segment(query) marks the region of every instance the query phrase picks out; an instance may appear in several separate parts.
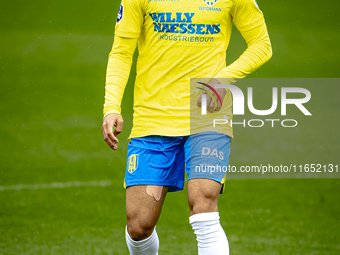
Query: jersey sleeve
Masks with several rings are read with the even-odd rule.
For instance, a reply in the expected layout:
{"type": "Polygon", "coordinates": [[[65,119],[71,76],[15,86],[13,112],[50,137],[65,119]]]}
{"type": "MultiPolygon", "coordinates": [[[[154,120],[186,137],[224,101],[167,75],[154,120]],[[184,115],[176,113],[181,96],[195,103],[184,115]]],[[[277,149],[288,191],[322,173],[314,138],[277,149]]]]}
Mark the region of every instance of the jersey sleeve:
{"type": "Polygon", "coordinates": [[[222,69],[216,76],[216,78],[226,78],[231,79],[232,82],[238,79],[243,78],[253,72],[261,66],[266,62],[272,57],[272,49],[270,40],[265,22],[258,26],[249,30],[240,32],[247,43],[247,48],[243,54],[234,62],[228,66],[222,69]]]}
{"type": "Polygon", "coordinates": [[[231,8],[231,13],[235,25],[240,32],[250,30],[264,23],[264,19],[262,11],[259,8],[256,2],[256,0],[234,0],[232,10],[231,8]]]}
{"type": "Polygon", "coordinates": [[[115,30],[115,34],[121,37],[130,38],[139,38],[144,20],[143,1],[145,0],[122,0],[118,14],[117,19],[115,30]]]}
{"type": "Polygon", "coordinates": [[[105,99],[104,108],[103,112],[105,117],[110,114],[115,113],[121,114],[121,103],[123,96],[125,88],[127,84],[131,68],[133,55],[138,41],[136,38],[123,38],[115,35],[114,43],[112,49],[110,53],[109,58],[107,69],[105,91],[105,99]]]}

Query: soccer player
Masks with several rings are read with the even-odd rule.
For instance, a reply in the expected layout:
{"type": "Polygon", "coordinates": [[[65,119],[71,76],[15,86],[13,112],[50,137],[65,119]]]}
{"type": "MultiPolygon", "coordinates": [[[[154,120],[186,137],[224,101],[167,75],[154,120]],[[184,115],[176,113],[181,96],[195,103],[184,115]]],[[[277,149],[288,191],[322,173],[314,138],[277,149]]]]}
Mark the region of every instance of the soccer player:
{"type": "Polygon", "coordinates": [[[104,140],[113,150],[117,150],[117,135],[122,132],[123,124],[120,105],[129,76],[134,52],[138,42],[139,55],[137,65],[137,76],[135,81],[133,126],[130,136],[125,179],[127,224],[126,229],[126,242],[131,255],[139,254],[152,255],[158,254],[159,242],[155,227],[160,215],[167,192],[183,190],[186,171],[188,175],[188,200],[190,208],[189,220],[196,235],[198,244],[198,253],[202,255],[215,254],[229,254],[229,244],[225,233],[220,223],[217,202],[225,181],[225,173],[207,174],[197,171],[197,167],[216,164],[229,166],[230,140],[233,135],[231,125],[220,125],[213,128],[210,121],[195,120],[199,116],[205,101],[207,105],[207,119],[212,118],[220,112],[228,120],[232,119],[231,108],[231,94],[229,90],[214,87],[226,80],[230,83],[251,73],[271,58],[272,52],[264,17],[255,0],[122,0],[117,20],[113,47],[109,57],[107,72],[103,123],[102,128],[104,140]],[[231,33],[232,21],[241,33],[247,44],[246,51],[233,63],[226,67],[226,53],[231,33]],[[196,84],[198,89],[192,89],[192,84],[196,84]]]}

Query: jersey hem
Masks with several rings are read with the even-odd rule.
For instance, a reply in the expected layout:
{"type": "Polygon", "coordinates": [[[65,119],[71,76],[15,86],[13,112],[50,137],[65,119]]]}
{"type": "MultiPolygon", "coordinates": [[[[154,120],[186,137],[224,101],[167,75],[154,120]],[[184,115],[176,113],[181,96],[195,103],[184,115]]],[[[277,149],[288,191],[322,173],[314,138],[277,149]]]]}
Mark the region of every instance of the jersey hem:
{"type": "Polygon", "coordinates": [[[128,140],[132,138],[137,138],[149,136],[154,135],[164,136],[175,137],[179,137],[186,136],[190,135],[190,130],[182,130],[180,131],[176,130],[175,132],[170,130],[165,130],[163,129],[162,131],[158,130],[137,131],[131,132],[131,133],[128,139],[128,140]]]}
{"type": "Polygon", "coordinates": [[[129,140],[132,138],[137,138],[149,136],[154,135],[164,136],[175,137],[179,137],[193,135],[198,134],[204,132],[214,132],[224,134],[232,138],[233,139],[234,138],[233,133],[232,131],[227,131],[221,130],[215,129],[217,130],[212,130],[208,128],[201,128],[203,129],[191,130],[184,130],[178,131],[177,129],[174,133],[174,131],[167,131],[163,129],[162,131],[158,130],[137,131],[131,133],[127,140],[129,140]]]}

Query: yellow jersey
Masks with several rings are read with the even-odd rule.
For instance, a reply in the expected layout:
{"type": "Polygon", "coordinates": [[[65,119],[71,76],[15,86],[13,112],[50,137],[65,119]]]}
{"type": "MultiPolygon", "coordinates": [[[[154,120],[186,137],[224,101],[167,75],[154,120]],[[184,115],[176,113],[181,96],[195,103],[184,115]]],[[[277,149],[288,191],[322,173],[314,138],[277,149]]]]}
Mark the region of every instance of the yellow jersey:
{"type": "MultiPolygon", "coordinates": [[[[197,82],[208,82],[210,78],[236,78],[234,77],[226,77],[226,51],[229,43],[233,22],[240,31],[247,31],[265,24],[263,15],[257,5],[255,0],[122,0],[115,30],[115,35],[124,38],[138,38],[139,55],[137,65],[137,74],[134,92],[134,108],[133,125],[130,137],[141,137],[151,135],[174,136],[183,136],[205,131],[215,131],[233,137],[232,128],[229,124],[212,127],[212,121],[217,114],[208,112],[204,122],[191,122],[192,116],[201,116],[201,108],[197,107],[197,100],[202,90],[196,88],[197,82]]],[[[232,120],[232,102],[231,93],[228,91],[224,99],[220,114],[229,120],[232,120]]],[[[118,109],[116,105],[106,106],[103,115],[111,109],[118,109]]]]}

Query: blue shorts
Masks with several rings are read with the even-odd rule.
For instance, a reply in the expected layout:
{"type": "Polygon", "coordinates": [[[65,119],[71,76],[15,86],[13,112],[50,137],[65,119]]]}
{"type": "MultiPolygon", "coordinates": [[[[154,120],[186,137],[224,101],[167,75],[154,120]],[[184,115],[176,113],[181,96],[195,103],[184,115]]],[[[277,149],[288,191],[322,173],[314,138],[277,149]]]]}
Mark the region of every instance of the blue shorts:
{"type": "Polygon", "coordinates": [[[214,180],[222,184],[224,184],[226,174],[229,163],[230,147],[230,139],[227,135],[214,132],[205,132],[194,135],[178,137],[156,136],[150,136],[139,138],[132,138],[128,146],[128,151],[125,181],[125,187],[136,185],[153,185],[168,186],[170,191],[177,191],[183,189],[185,180],[185,171],[188,175],[188,180],[197,178],[214,180]]]}

